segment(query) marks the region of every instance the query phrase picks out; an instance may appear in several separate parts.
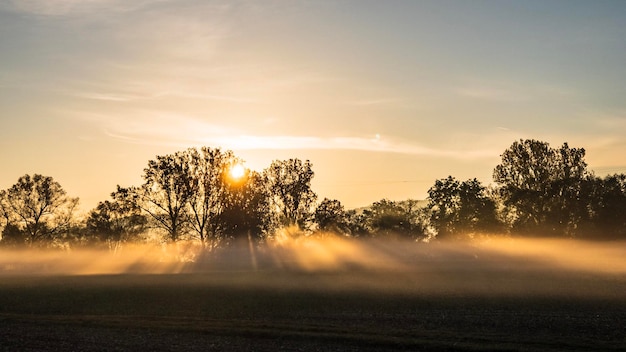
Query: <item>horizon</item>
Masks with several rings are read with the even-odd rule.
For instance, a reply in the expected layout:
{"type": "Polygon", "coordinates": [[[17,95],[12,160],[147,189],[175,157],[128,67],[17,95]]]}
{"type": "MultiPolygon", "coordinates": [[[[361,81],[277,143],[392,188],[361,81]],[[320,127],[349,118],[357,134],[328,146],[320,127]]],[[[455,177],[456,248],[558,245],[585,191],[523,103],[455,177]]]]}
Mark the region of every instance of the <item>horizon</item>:
{"type": "Polygon", "coordinates": [[[315,174],[312,185],[319,198],[336,198],[348,208],[360,208],[384,198],[393,200],[424,199],[433,182],[451,175],[461,180],[475,178],[488,185],[500,154],[518,139],[538,139],[557,147],[565,142],[586,149],[589,168],[599,176],[626,171],[626,85],[626,44],[626,4],[618,1],[491,2],[421,1],[266,2],[184,1],[154,0],[130,4],[120,0],[28,0],[16,0],[0,4],[0,68],[0,146],[5,152],[1,154],[0,190],[10,187],[21,175],[37,173],[55,178],[71,196],[81,198],[80,211],[88,212],[119,186],[139,185],[148,160],[191,147],[206,146],[233,150],[250,169],[261,171],[276,159],[298,158],[311,160],[315,174]]]}
{"type": "MultiPolygon", "coordinates": [[[[98,200],[96,204],[87,208],[82,205],[82,199],[80,195],[72,194],[67,191],[68,188],[61,184],[62,188],[66,190],[67,196],[77,198],[78,204],[76,215],[83,216],[87,216],[98,204],[112,199],[110,195],[106,198],[98,200]]],[[[383,195],[381,198],[373,200],[370,203],[356,206],[346,206],[346,209],[352,209],[357,210],[367,208],[373,205],[376,201],[389,200],[399,202],[413,200],[420,202],[428,202],[428,194],[421,198],[411,198],[409,197],[397,199],[393,199],[383,195]]],[[[602,177],[613,175],[617,175],[620,168],[608,167],[610,168],[602,168],[605,172],[596,173],[592,168],[587,170],[591,176],[602,177]]],[[[244,166],[246,163],[245,162],[236,164],[236,167],[241,167],[242,169],[238,171],[242,174],[247,170],[262,172],[266,169],[254,169],[244,166]]],[[[405,185],[416,182],[426,182],[424,181],[414,181],[381,181],[380,183],[405,185]]],[[[468,176],[467,180],[475,179],[489,187],[495,185],[493,178],[486,182],[477,177],[468,176]]],[[[448,176],[442,177],[432,181],[428,187],[427,190],[434,186],[435,182],[443,180],[448,177],[458,178],[450,174],[448,176]]],[[[318,197],[318,202],[326,198],[333,200],[332,195],[318,197]]],[[[365,188],[369,184],[352,184],[350,186],[365,188]]],[[[143,182],[131,185],[117,185],[123,187],[136,186],[140,186],[143,182]]],[[[315,187],[315,176],[312,181],[313,191],[317,193],[315,187]]],[[[32,174],[24,174],[19,177],[37,175],[37,172],[32,174]]],[[[51,177],[56,180],[53,175],[48,175],[38,174],[47,177],[51,177]]],[[[174,152],[181,152],[190,149],[182,149],[174,152]]],[[[226,149],[215,147],[224,151],[229,151],[226,149]]],[[[149,160],[155,160],[158,155],[149,160]]],[[[315,165],[313,165],[313,171],[315,171],[315,165]]],[[[280,160],[275,158],[271,160],[280,160]]],[[[233,176],[237,178],[242,176],[233,176]]],[[[462,178],[458,181],[464,181],[462,178]]],[[[269,163],[266,168],[270,166],[269,163]]]]}

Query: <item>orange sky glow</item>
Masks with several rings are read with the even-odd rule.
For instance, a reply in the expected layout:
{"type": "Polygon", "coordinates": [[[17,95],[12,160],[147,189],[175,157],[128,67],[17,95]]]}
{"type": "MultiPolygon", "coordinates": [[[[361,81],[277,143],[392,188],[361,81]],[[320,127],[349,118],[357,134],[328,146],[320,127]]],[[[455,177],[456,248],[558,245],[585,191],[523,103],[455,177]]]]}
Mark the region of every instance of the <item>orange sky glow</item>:
{"type": "Polygon", "coordinates": [[[80,197],[82,211],[91,209],[119,186],[140,185],[142,171],[152,157],[204,145],[233,150],[251,169],[262,170],[275,159],[299,158],[311,160],[316,174],[312,185],[320,198],[336,198],[349,208],[365,206],[380,199],[423,199],[435,180],[450,175],[460,179],[477,178],[488,185],[500,155],[512,142],[521,138],[543,139],[555,147],[563,143],[586,148],[588,165],[600,176],[626,170],[626,67],[626,4],[622,2],[534,1],[342,1],[334,2],[298,1],[98,0],[13,0],[0,3],[0,190],[10,187],[21,175],[38,173],[54,177],[73,196],[80,197]]]}

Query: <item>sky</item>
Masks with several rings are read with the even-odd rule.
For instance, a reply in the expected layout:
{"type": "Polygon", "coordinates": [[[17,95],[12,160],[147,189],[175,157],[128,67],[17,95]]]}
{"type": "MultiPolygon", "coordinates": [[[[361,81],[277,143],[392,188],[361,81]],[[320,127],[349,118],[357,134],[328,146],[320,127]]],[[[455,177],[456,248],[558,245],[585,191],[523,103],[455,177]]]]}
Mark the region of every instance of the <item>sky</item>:
{"type": "Polygon", "coordinates": [[[586,149],[588,166],[599,176],[626,170],[626,1],[471,1],[269,0],[263,1],[157,0],[0,0],[0,189],[9,188],[21,175],[38,173],[55,178],[71,196],[80,197],[83,211],[108,198],[116,186],[140,185],[142,172],[151,158],[192,147],[207,146],[233,150],[252,169],[261,171],[276,159],[311,159],[315,173],[313,187],[320,200],[326,197],[340,200],[347,208],[362,207],[384,198],[394,200],[423,199],[435,180],[451,175],[462,180],[475,177],[488,185],[500,154],[516,140],[529,138],[543,140],[558,148],[563,142],[586,149]]]}

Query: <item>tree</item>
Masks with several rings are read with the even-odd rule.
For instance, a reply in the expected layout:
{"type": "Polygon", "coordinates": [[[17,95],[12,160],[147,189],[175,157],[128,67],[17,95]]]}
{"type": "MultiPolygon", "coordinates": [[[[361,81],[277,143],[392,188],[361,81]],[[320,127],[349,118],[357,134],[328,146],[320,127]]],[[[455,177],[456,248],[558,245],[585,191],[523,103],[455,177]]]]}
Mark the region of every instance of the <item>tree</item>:
{"type": "Polygon", "coordinates": [[[142,213],[140,208],[132,202],[121,199],[101,202],[90,212],[86,222],[86,230],[89,238],[94,239],[102,243],[106,243],[110,249],[117,249],[122,243],[138,239],[139,235],[144,232],[147,223],[147,219],[142,213]]]}
{"type": "Polygon", "coordinates": [[[14,247],[22,247],[26,244],[28,239],[26,232],[16,225],[12,223],[8,223],[2,230],[2,238],[0,242],[3,246],[14,247]]]}
{"type": "Polygon", "coordinates": [[[312,208],[315,202],[317,195],[311,190],[311,181],[314,176],[312,169],[312,165],[308,159],[304,163],[299,159],[291,159],[282,161],[275,160],[265,171],[265,175],[268,181],[268,186],[274,210],[278,215],[279,223],[284,226],[291,226],[296,225],[303,229],[307,229],[312,216],[312,208]]]}
{"type": "Polygon", "coordinates": [[[337,234],[346,235],[350,234],[350,230],[348,220],[348,215],[340,201],[326,198],[317,206],[314,214],[314,218],[319,230],[324,231],[332,232],[337,234]]]}
{"type": "Polygon", "coordinates": [[[551,148],[548,143],[535,140],[522,140],[514,142],[501,156],[502,162],[494,169],[494,181],[500,185],[499,191],[512,224],[514,231],[530,234],[573,235],[576,231],[586,211],[580,200],[580,194],[583,183],[588,175],[584,149],[570,148],[566,142],[558,149],[551,148]]]}
{"type": "Polygon", "coordinates": [[[498,224],[495,201],[490,198],[485,187],[475,178],[461,182],[449,175],[448,178],[437,180],[433,186],[428,190],[428,203],[427,207],[431,213],[431,223],[437,233],[437,238],[446,238],[470,233],[483,232],[492,232],[498,228],[498,224]]]}
{"type": "Polygon", "coordinates": [[[362,210],[353,209],[346,211],[346,223],[349,234],[354,237],[360,237],[371,236],[372,232],[369,219],[368,217],[367,210],[362,210]]]}
{"type": "Polygon", "coordinates": [[[385,199],[375,202],[368,208],[363,211],[364,219],[367,223],[372,236],[396,236],[407,237],[413,239],[419,239],[425,237],[425,228],[423,220],[423,210],[417,206],[417,201],[413,200],[409,200],[401,202],[397,202],[385,199]]]}
{"type": "Polygon", "coordinates": [[[226,191],[224,195],[224,208],[217,218],[216,222],[222,237],[238,240],[254,240],[259,241],[263,239],[267,233],[271,230],[273,225],[270,215],[270,197],[267,188],[267,179],[256,171],[246,170],[245,175],[239,179],[232,179],[226,182],[226,191]]]}
{"type": "Polygon", "coordinates": [[[199,150],[195,149],[189,149],[186,154],[189,165],[191,188],[191,195],[189,199],[189,205],[190,225],[198,235],[203,245],[212,240],[216,241],[219,234],[218,220],[224,210],[227,191],[228,172],[230,168],[240,162],[231,151],[222,152],[219,148],[213,149],[204,147],[199,150]]]}
{"type": "Polygon", "coordinates": [[[590,213],[588,222],[585,226],[583,231],[589,238],[604,239],[622,239],[626,238],[626,174],[614,174],[604,178],[590,177],[586,185],[586,194],[589,199],[588,205],[590,213]]]}
{"type": "Polygon", "coordinates": [[[10,223],[11,219],[10,214],[11,214],[10,207],[7,197],[7,191],[5,190],[0,190],[0,229],[4,230],[10,223]]]}
{"type": "Polygon", "coordinates": [[[5,229],[11,229],[3,235],[12,234],[14,239],[21,232],[26,242],[30,246],[37,244],[57,244],[69,230],[73,219],[73,213],[78,203],[78,198],[72,198],[67,196],[65,191],[58,182],[54,181],[52,177],[36,174],[32,175],[25,175],[19,178],[16,184],[2,193],[2,202],[3,216],[6,222],[5,229]]]}
{"type": "Polygon", "coordinates": [[[447,179],[436,180],[434,185],[428,191],[428,208],[431,212],[431,223],[437,233],[438,238],[446,238],[453,234],[457,231],[458,213],[460,206],[460,183],[450,175],[447,179]]]}
{"type": "Polygon", "coordinates": [[[119,186],[117,190],[113,195],[114,199],[131,201],[150,216],[157,228],[164,230],[167,234],[166,238],[170,241],[175,242],[185,233],[185,227],[188,223],[189,218],[187,208],[194,191],[192,173],[184,152],[162,156],[157,156],[156,160],[150,160],[143,176],[145,183],[140,187],[123,188],[119,186]]]}

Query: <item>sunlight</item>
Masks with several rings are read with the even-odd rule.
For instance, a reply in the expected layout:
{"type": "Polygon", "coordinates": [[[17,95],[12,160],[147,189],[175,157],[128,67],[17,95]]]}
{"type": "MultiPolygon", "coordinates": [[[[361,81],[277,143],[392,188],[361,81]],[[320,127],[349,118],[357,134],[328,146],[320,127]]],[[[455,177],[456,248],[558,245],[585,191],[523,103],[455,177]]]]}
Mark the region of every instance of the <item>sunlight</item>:
{"type": "Polygon", "coordinates": [[[243,165],[239,163],[234,165],[230,168],[230,177],[235,180],[238,180],[242,178],[245,174],[245,169],[243,165]]]}

